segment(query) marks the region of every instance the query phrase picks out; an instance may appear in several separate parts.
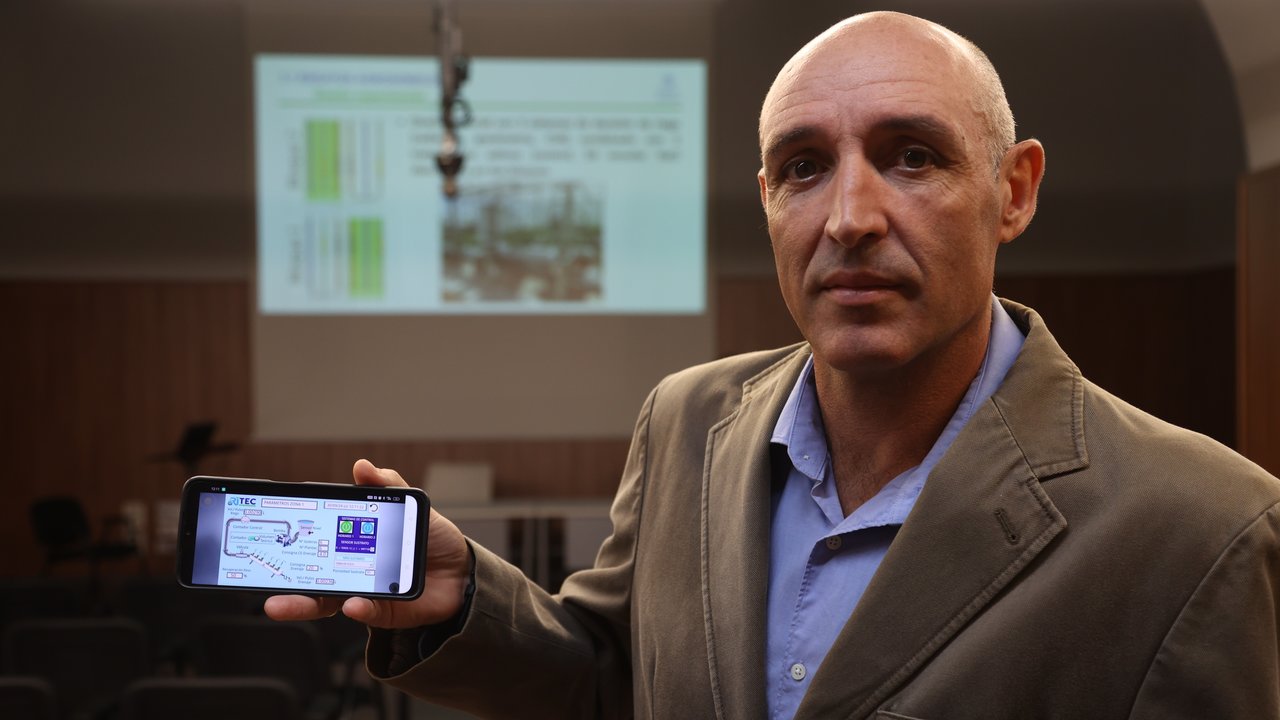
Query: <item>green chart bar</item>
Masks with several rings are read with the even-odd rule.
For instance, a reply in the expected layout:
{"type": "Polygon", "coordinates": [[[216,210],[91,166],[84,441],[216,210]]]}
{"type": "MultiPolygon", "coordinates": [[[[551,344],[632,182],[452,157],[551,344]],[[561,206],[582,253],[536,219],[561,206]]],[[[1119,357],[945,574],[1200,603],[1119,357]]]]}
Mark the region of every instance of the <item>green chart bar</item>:
{"type": "Polygon", "coordinates": [[[340,125],[338,120],[308,120],[305,124],[305,129],[307,160],[307,198],[313,201],[332,201],[340,199],[339,166],[339,151],[340,125]]]}
{"type": "Polygon", "coordinates": [[[350,268],[349,273],[350,296],[355,297],[382,297],[384,292],[383,271],[384,264],[383,243],[383,221],[379,218],[350,218],[348,226],[350,268]]]}

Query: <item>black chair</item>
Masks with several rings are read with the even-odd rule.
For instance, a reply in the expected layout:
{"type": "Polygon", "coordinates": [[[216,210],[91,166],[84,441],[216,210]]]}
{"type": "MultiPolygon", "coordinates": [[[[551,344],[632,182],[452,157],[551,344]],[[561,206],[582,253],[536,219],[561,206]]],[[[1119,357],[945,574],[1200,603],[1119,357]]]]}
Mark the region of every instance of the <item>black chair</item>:
{"type": "Polygon", "coordinates": [[[197,671],[202,675],[213,677],[249,676],[279,679],[291,687],[303,701],[303,716],[311,720],[331,720],[337,717],[342,708],[341,697],[333,685],[328,659],[317,631],[308,623],[274,621],[264,617],[230,617],[204,621],[198,629],[197,671]]]}
{"type": "Polygon", "coordinates": [[[119,720],[301,720],[298,697],[289,684],[277,679],[241,677],[242,678],[150,678],[138,681],[128,687],[121,701],[119,720]]]}
{"type": "Polygon", "coordinates": [[[158,671],[171,670],[174,675],[183,675],[191,669],[197,641],[196,630],[202,622],[209,619],[236,616],[250,617],[261,614],[263,597],[245,593],[213,590],[195,590],[180,586],[174,577],[123,577],[108,599],[108,606],[115,614],[135,620],[146,628],[150,644],[152,661],[158,671]]]}
{"type": "Polygon", "coordinates": [[[15,720],[57,720],[55,692],[51,684],[41,678],[26,676],[0,676],[0,708],[3,708],[5,717],[15,720]]]}
{"type": "Polygon", "coordinates": [[[87,560],[91,575],[96,575],[97,565],[101,560],[122,558],[139,557],[137,543],[127,519],[117,516],[108,517],[104,522],[102,537],[96,541],[93,537],[90,522],[80,501],[71,497],[51,497],[35,501],[30,507],[30,520],[37,540],[45,552],[44,571],[47,575],[54,565],[71,560],[87,560]]]}
{"type": "Polygon", "coordinates": [[[38,676],[51,684],[59,701],[59,716],[64,719],[101,716],[114,706],[125,686],[149,674],[148,650],[145,630],[137,623],[128,619],[111,618],[107,619],[46,619],[15,622],[5,630],[3,640],[4,673],[12,675],[38,676]]]}

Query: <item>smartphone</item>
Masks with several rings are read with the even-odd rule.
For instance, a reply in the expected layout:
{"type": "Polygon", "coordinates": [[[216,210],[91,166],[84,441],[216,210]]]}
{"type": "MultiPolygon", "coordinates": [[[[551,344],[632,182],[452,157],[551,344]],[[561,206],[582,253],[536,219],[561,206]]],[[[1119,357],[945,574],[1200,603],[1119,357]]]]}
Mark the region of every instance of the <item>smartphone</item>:
{"type": "Polygon", "coordinates": [[[293,483],[254,479],[198,476],[190,478],[183,487],[179,522],[178,579],[186,587],[313,595],[335,595],[407,600],[419,597],[423,588],[429,501],[425,493],[415,488],[379,487],[313,482],[293,483]]]}

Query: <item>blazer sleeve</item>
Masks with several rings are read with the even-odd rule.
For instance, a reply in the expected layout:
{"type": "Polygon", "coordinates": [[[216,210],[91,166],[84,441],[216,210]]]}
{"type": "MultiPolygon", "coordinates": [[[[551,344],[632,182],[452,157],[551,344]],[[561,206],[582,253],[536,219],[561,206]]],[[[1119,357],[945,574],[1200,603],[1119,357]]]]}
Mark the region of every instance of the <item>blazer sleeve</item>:
{"type": "MultiPolygon", "coordinates": [[[[1155,656],[1137,696],[1131,715],[1132,720],[1183,718],[1280,718],[1280,555],[1280,505],[1273,505],[1256,518],[1227,546],[1188,601],[1155,656]]],[[[1168,527],[1168,532],[1179,532],[1177,527],[1168,527]]]]}
{"type": "Polygon", "coordinates": [[[398,674],[387,674],[399,664],[388,659],[403,652],[403,633],[372,631],[367,656],[370,673],[408,694],[487,718],[629,718],[633,712],[631,661],[631,584],[646,477],[650,417],[658,390],[654,389],[642,408],[618,491],[611,509],[613,533],[603,544],[594,568],[570,575],[558,595],[550,595],[513,566],[475,543],[476,588],[470,613],[460,632],[444,642],[436,652],[398,674]]]}

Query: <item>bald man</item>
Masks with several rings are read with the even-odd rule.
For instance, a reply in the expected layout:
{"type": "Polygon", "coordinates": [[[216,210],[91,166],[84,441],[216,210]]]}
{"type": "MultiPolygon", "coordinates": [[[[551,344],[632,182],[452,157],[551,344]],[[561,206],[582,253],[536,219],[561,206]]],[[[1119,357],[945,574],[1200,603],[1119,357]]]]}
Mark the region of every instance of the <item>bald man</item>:
{"type": "MultiPolygon", "coordinates": [[[[1046,154],[1036,140],[1015,142],[1013,120],[996,73],[980,50],[945,28],[903,14],[871,13],[842,22],[809,43],[780,71],[761,110],[759,186],[784,298],[807,342],[797,346],[720,360],[667,377],[642,408],[613,512],[614,529],[593,569],[573,575],[553,597],[432,512],[426,594],[408,604],[349,598],[340,610],[374,628],[367,653],[370,672],[397,688],[486,717],[535,718],[1279,718],[1280,482],[1228,449],[1136,410],[1085,380],[1032,310],[991,295],[997,249],[1020,235],[1034,214],[1046,154]]],[[[285,620],[337,612],[337,603],[283,595],[267,601],[267,613],[285,620]]],[[[371,485],[403,484],[398,474],[360,461],[355,481],[371,485]]]]}

